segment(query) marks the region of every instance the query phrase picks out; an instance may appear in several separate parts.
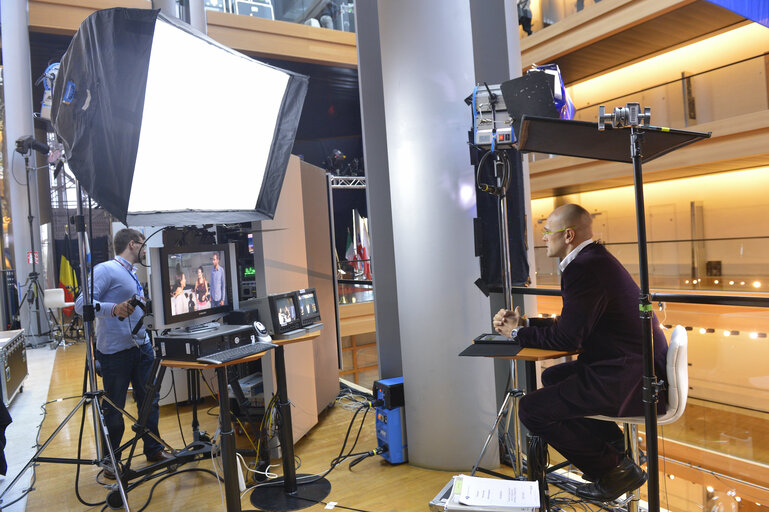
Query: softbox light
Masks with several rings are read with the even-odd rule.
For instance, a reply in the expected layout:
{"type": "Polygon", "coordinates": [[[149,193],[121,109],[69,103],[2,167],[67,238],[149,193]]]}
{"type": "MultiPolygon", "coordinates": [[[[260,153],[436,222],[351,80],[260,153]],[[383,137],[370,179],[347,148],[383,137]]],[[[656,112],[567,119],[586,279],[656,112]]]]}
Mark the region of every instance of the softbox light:
{"type": "Polygon", "coordinates": [[[55,131],[63,141],[70,168],[83,187],[103,207],[127,225],[182,225],[239,222],[273,218],[307,89],[308,77],[263,64],[220,44],[182,22],[162,15],[158,10],[116,8],[94,12],[80,26],[62,60],[54,89],[52,119],[55,131]]]}

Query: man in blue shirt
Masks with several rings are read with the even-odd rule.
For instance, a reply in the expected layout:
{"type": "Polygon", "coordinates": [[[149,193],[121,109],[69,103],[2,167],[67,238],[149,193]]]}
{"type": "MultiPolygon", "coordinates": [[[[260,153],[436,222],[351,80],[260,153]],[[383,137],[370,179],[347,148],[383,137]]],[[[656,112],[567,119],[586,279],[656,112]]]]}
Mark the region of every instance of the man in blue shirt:
{"type": "Polygon", "coordinates": [[[210,286],[210,291],[212,306],[213,307],[225,305],[225,276],[223,268],[219,264],[219,255],[216,251],[212,257],[213,267],[211,271],[210,286]]]}
{"type": "MultiPolygon", "coordinates": [[[[136,295],[144,299],[144,290],[136,275],[133,265],[141,261],[145,254],[143,234],[133,229],[121,229],[114,237],[115,258],[95,266],[93,274],[93,297],[96,319],[96,357],[100,364],[105,394],[118,407],[124,410],[128,388],[130,382],[140,410],[145,399],[150,399],[154,402],[146,426],[157,436],[159,414],[157,393],[152,397],[147,397],[145,388],[154,359],[154,352],[143,326],[135,336],[131,332],[143,314],[128,302],[136,295]]],[[[118,451],[124,431],[124,422],[121,413],[105,401],[104,417],[113,449],[118,451]]],[[[149,462],[159,462],[172,456],[163,450],[163,445],[149,435],[144,435],[143,439],[145,456],[149,462]]],[[[75,308],[78,313],[83,314],[82,294],[76,299],[75,308]]],[[[105,469],[105,477],[115,478],[112,471],[105,469]]]]}

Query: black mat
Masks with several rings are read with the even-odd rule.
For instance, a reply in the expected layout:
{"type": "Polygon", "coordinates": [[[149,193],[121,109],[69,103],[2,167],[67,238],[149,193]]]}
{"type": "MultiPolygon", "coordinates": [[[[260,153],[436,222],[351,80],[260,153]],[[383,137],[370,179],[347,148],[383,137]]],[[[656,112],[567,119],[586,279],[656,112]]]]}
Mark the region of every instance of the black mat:
{"type": "Polygon", "coordinates": [[[460,353],[459,356],[472,357],[509,357],[514,356],[519,353],[522,349],[520,345],[511,341],[509,344],[472,344],[460,353]]]}

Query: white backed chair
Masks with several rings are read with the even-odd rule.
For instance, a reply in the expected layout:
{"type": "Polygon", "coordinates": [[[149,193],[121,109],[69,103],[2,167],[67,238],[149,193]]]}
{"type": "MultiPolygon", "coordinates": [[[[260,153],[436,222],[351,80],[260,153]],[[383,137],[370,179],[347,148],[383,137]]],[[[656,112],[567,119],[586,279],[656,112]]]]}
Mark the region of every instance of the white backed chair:
{"type": "MultiPolygon", "coordinates": [[[[667,383],[667,408],[665,413],[658,416],[657,425],[665,425],[677,421],[684,413],[688,396],[688,337],[684,327],[677,325],[673,330],[668,350],[666,363],[667,383]]],[[[645,423],[645,416],[625,417],[590,416],[594,419],[619,422],[625,424],[626,444],[629,440],[629,445],[634,461],[638,463],[639,454],[638,445],[637,425],[645,423]]]]}
{"type": "Polygon", "coordinates": [[[52,289],[45,289],[43,298],[44,306],[49,312],[56,324],[56,329],[58,333],[57,340],[59,342],[63,341],[64,333],[64,328],[62,324],[62,309],[68,307],[74,306],[75,302],[66,302],[64,289],[60,288],[54,288],[52,289]],[[54,314],[54,309],[57,312],[54,314]]]}

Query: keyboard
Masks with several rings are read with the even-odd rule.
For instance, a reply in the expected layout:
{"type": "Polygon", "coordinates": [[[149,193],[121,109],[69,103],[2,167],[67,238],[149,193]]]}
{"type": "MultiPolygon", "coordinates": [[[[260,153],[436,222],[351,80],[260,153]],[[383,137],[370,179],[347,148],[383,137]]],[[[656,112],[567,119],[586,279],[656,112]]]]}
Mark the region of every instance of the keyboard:
{"type": "Polygon", "coordinates": [[[267,342],[257,342],[239,346],[203,356],[198,358],[197,362],[212,364],[221,364],[264,352],[276,347],[277,345],[267,342]]]}

